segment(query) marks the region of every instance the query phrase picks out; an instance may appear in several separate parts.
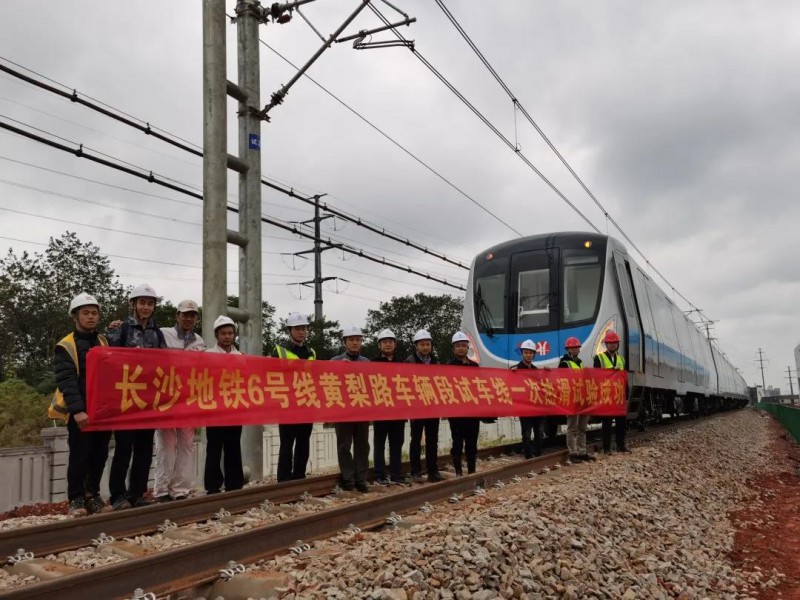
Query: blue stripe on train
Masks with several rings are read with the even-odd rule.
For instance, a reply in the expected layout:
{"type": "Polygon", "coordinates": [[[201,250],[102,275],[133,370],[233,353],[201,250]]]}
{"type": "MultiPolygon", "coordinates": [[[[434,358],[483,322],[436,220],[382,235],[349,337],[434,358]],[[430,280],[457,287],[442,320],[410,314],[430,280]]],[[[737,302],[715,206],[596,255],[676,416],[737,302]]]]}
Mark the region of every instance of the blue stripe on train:
{"type": "Polygon", "coordinates": [[[585,344],[594,327],[594,323],[574,328],[554,330],[523,334],[496,334],[490,337],[484,333],[480,334],[480,339],[484,348],[501,359],[512,360],[519,360],[520,356],[515,350],[524,340],[530,339],[538,345],[547,346],[548,350],[546,354],[537,353],[534,360],[546,360],[560,357],[563,353],[564,344],[569,337],[576,337],[585,344]]]}

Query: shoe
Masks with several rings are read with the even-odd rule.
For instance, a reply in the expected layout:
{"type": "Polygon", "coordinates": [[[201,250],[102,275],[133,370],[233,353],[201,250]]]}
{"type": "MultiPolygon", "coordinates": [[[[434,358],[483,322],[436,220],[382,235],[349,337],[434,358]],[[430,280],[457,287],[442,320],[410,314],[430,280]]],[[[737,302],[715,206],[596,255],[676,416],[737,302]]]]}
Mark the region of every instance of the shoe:
{"type": "Polygon", "coordinates": [[[129,502],[132,507],[140,507],[149,506],[153,504],[153,502],[146,500],[144,497],[140,496],[132,499],[129,502]]]}
{"type": "Polygon", "coordinates": [[[158,496],[154,498],[154,502],[157,503],[164,503],[172,501],[174,499],[169,495],[167,494],[163,494],[158,496]]]}
{"type": "Polygon", "coordinates": [[[413,474],[412,473],[411,478],[412,483],[423,483],[425,480],[422,476],[421,474],[413,474]]]}
{"type": "Polygon", "coordinates": [[[389,486],[392,482],[388,479],[384,477],[376,479],[374,483],[377,485],[384,486],[389,486]]]}
{"type": "Polygon", "coordinates": [[[463,476],[463,472],[461,468],[455,470],[455,474],[458,478],[459,477],[463,476]]]}
{"type": "Polygon", "coordinates": [[[175,496],[171,499],[174,501],[186,500],[188,497],[187,495],[183,494],[179,494],[175,496]]]}
{"type": "Polygon", "coordinates": [[[435,472],[428,475],[427,480],[432,483],[443,481],[445,478],[439,472],[435,472]]]}
{"type": "Polygon", "coordinates": [[[592,454],[588,454],[588,453],[581,456],[581,460],[585,461],[589,461],[593,462],[597,460],[597,458],[592,454]]]}
{"type": "Polygon", "coordinates": [[[85,505],[85,499],[81,497],[72,499],[69,503],[69,515],[75,517],[80,517],[87,516],[88,512],[85,505]]]}
{"type": "Polygon", "coordinates": [[[112,505],[112,510],[117,511],[128,509],[132,507],[131,503],[129,502],[127,498],[122,497],[115,501],[112,505]]]}
{"type": "Polygon", "coordinates": [[[110,512],[113,508],[106,503],[99,494],[95,494],[95,495],[85,498],[85,504],[88,514],[92,514],[110,512]]]}
{"type": "Polygon", "coordinates": [[[355,485],[356,492],[357,491],[361,493],[368,493],[369,491],[369,487],[367,483],[361,483],[361,482],[355,485]]]}
{"type": "Polygon", "coordinates": [[[577,463],[582,462],[587,459],[585,459],[582,455],[575,454],[571,454],[570,456],[569,454],[569,461],[573,463],[577,463]]]}
{"type": "Polygon", "coordinates": [[[339,486],[342,491],[355,491],[356,488],[354,484],[346,483],[348,484],[342,483],[340,483],[339,486]]]}
{"type": "Polygon", "coordinates": [[[397,478],[391,478],[391,483],[403,485],[407,485],[411,483],[412,483],[411,477],[408,475],[404,475],[397,478]]]}
{"type": "Polygon", "coordinates": [[[622,447],[624,448],[618,449],[618,452],[626,453],[630,453],[632,451],[626,447],[622,447]]]}
{"type": "Polygon", "coordinates": [[[614,453],[613,452],[611,449],[605,449],[605,448],[600,451],[601,454],[609,455],[614,453]]]}

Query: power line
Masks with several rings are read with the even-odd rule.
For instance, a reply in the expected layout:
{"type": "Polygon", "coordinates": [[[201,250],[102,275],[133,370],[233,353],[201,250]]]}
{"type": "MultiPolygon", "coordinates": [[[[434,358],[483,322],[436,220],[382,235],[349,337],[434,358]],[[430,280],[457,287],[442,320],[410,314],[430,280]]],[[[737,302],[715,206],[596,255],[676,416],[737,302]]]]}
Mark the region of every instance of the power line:
{"type": "MultiPolygon", "coordinates": [[[[518,147],[514,144],[451,83],[413,46],[409,46],[409,49],[420,62],[432,73],[505,144],[555,193],[597,233],[601,233],[591,220],[558,189],[521,151],[518,147]]],[[[389,23],[379,10],[370,3],[369,8],[385,23],[389,23]]],[[[402,41],[408,41],[399,32],[392,30],[395,36],[402,41]]],[[[522,234],[514,230],[518,235],[522,234]]]]}
{"type": "MultiPolygon", "coordinates": [[[[146,174],[102,158],[88,154],[80,144],[76,150],[57,142],[50,140],[7,123],[0,122],[0,128],[51,147],[123,172],[198,199],[202,200],[202,194],[179,186],[160,179],[151,170],[146,174]]],[[[411,267],[384,257],[373,255],[364,251],[335,241],[329,237],[322,240],[328,245],[372,262],[417,275],[453,288],[465,291],[464,287],[426,272],[419,271],[411,267]]],[[[262,216],[261,221],[308,239],[314,239],[313,235],[306,233],[299,227],[273,218],[262,216]]],[[[228,205],[226,210],[237,213],[240,209],[228,205]]],[[[68,142],[76,145],[75,142],[68,142]]]]}
{"type": "MultiPolygon", "coordinates": [[[[455,184],[374,124],[305,72],[303,77],[305,77],[374,130],[438,178],[486,213],[516,234],[521,235],[521,233],[455,184]]],[[[296,70],[298,67],[263,40],[259,40],[262,44],[296,70]]]]}
{"type": "MultiPolygon", "coordinates": [[[[63,91],[0,63],[1,70],[30,84],[87,107],[97,112],[134,128],[146,134],[157,138],[198,157],[203,157],[202,149],[198,146],[169,133],[169,137],[153,132],[158,128],[151,127],[149,123],[92,98],[97,104],[85,99],[91,97],[87,95],[79,96],[75,89],[70,93],[63,91]],[[191,149],[190,145],[196,147],[191,149]]],[[[465,269],[469,268],[460,262],[450,258],[442,253],[430,249],[424,245],[413,242],[407,238],[392,233],[381,227],[369,223],[359,218],[338,210],[326,204],[325,210],[368,230],[416,249],[444,261],[452,263],[465,269]]],[[[288,191],[285,187],[270,183],[265,177],[260,181],[266,186],[292,197],[313,205],[313,200],[294,194],[292,189],[288,191]]],[[[37,73],[0,56],[0,59],[15,65],[49,81],[68,89],[65,85],[37,73]]],[[[41,132],[71,143],[70,141],[40,129],[26,125],[41,132]]],[[[491,212],[463,192],[460,192],[496,218],[491,212]]],[[[176,180],[171,180],[182,185],[196,189],[201,188],[176,180]]],[[[385,134],[382,134],[413,157],[410,153],[385,134]]],[[[419,159],[414,158],[419,162],[438,175],[438,174],[419,159]]],[[[368,123],[380,133],[379,129],[364,119],[368,123]]],[[[130,167],[139,168],[131,163],[127,163],[130,167]]],[[[99,154],[110,157],[101,152],[93,150],[99,154]]],[[[6,117],[13,121],[23,124],[19,121],[6,117]]],[[[518,231],[511,228],[516,233],[520,235],[518,231]]],[[[336,98],[340,103],[344,103],[336,98]]],[[[350,107],[346,107],[354,112],[350,107]]],[[[448,181],[440,176],[443,180],[448,181]]]]}
{"type": "Polygon", "coordinates": [[[652,270],[679,296],[690,306],[702,313],[699,309],[674,287],[666,278],[649,260],[596,197],[532,117],[472,40],[450,11],[444,4],[443,0],[435,0],[437,4],[451,23],[464,39],[512,101],[514,107],[520,111],[565,167],[601,211],[605,217],[616,229],[652,270]]]}

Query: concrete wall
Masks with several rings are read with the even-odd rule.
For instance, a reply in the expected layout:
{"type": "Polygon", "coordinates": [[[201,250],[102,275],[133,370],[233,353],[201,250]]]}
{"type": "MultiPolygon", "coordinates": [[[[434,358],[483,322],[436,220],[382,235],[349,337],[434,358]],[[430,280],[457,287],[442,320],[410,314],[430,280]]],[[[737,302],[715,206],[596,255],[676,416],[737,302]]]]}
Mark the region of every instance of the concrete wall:
{"type": "MultiPolygon", "coordinates": [[[[16,506],[47,502],[60,502],[67,499],[66,473],[68,458],[67,431],[65,427],[42,429],[42,447],[0,449],[0,480],[3,484],[0,488],[0,511],[6,511],[16,506]]],[[[310,475],[337,468],[336,440],[334,428],[315,423],[312,433],[310,457],[308,469],[310,475]]],[[[520,427],[518,418],[503,418],[492,424],[481,424],[480,445],[493,443],[503,444],[520,438],[520,427]]],[[[263,471],[274,477],[277,467],[279,444],[278,426],[269,425],[263,427],[263,471]]],[[[205,445],[199,434],[195,440],[196,447],[194,471],[197,488],[202,489],[203,468],[205,459],[205,445]]],[[[441,421],[439,440],[440,454],[448,453],[452,443],[449,427],[446,421],[441,421]]],[[[113,453],[113,437],[108,459],[101,483],[101,492],[106,498],[108,491],[108,474],[113,453]]],[[[407,422],[405,435],[404,454],[408,454],[410,427],[407,422]]],[[[151,468],[150,483],[152,488],[153,473],[151,468]]],[[[372,432],[369,440],[372,447],[372,432]]]]}

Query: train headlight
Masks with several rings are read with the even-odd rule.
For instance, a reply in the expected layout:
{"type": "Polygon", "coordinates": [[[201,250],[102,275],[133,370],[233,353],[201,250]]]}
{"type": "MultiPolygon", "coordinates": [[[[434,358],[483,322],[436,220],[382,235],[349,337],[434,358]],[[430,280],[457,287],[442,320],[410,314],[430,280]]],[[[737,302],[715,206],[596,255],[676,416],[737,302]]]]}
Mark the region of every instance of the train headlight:
{"type": "Polygon", "coordinates": [[[593,243],[589,240],[586,240],[583,245],[584,245],[584,247],[588,249],[591,248],[592,244],[593,243]]]}

